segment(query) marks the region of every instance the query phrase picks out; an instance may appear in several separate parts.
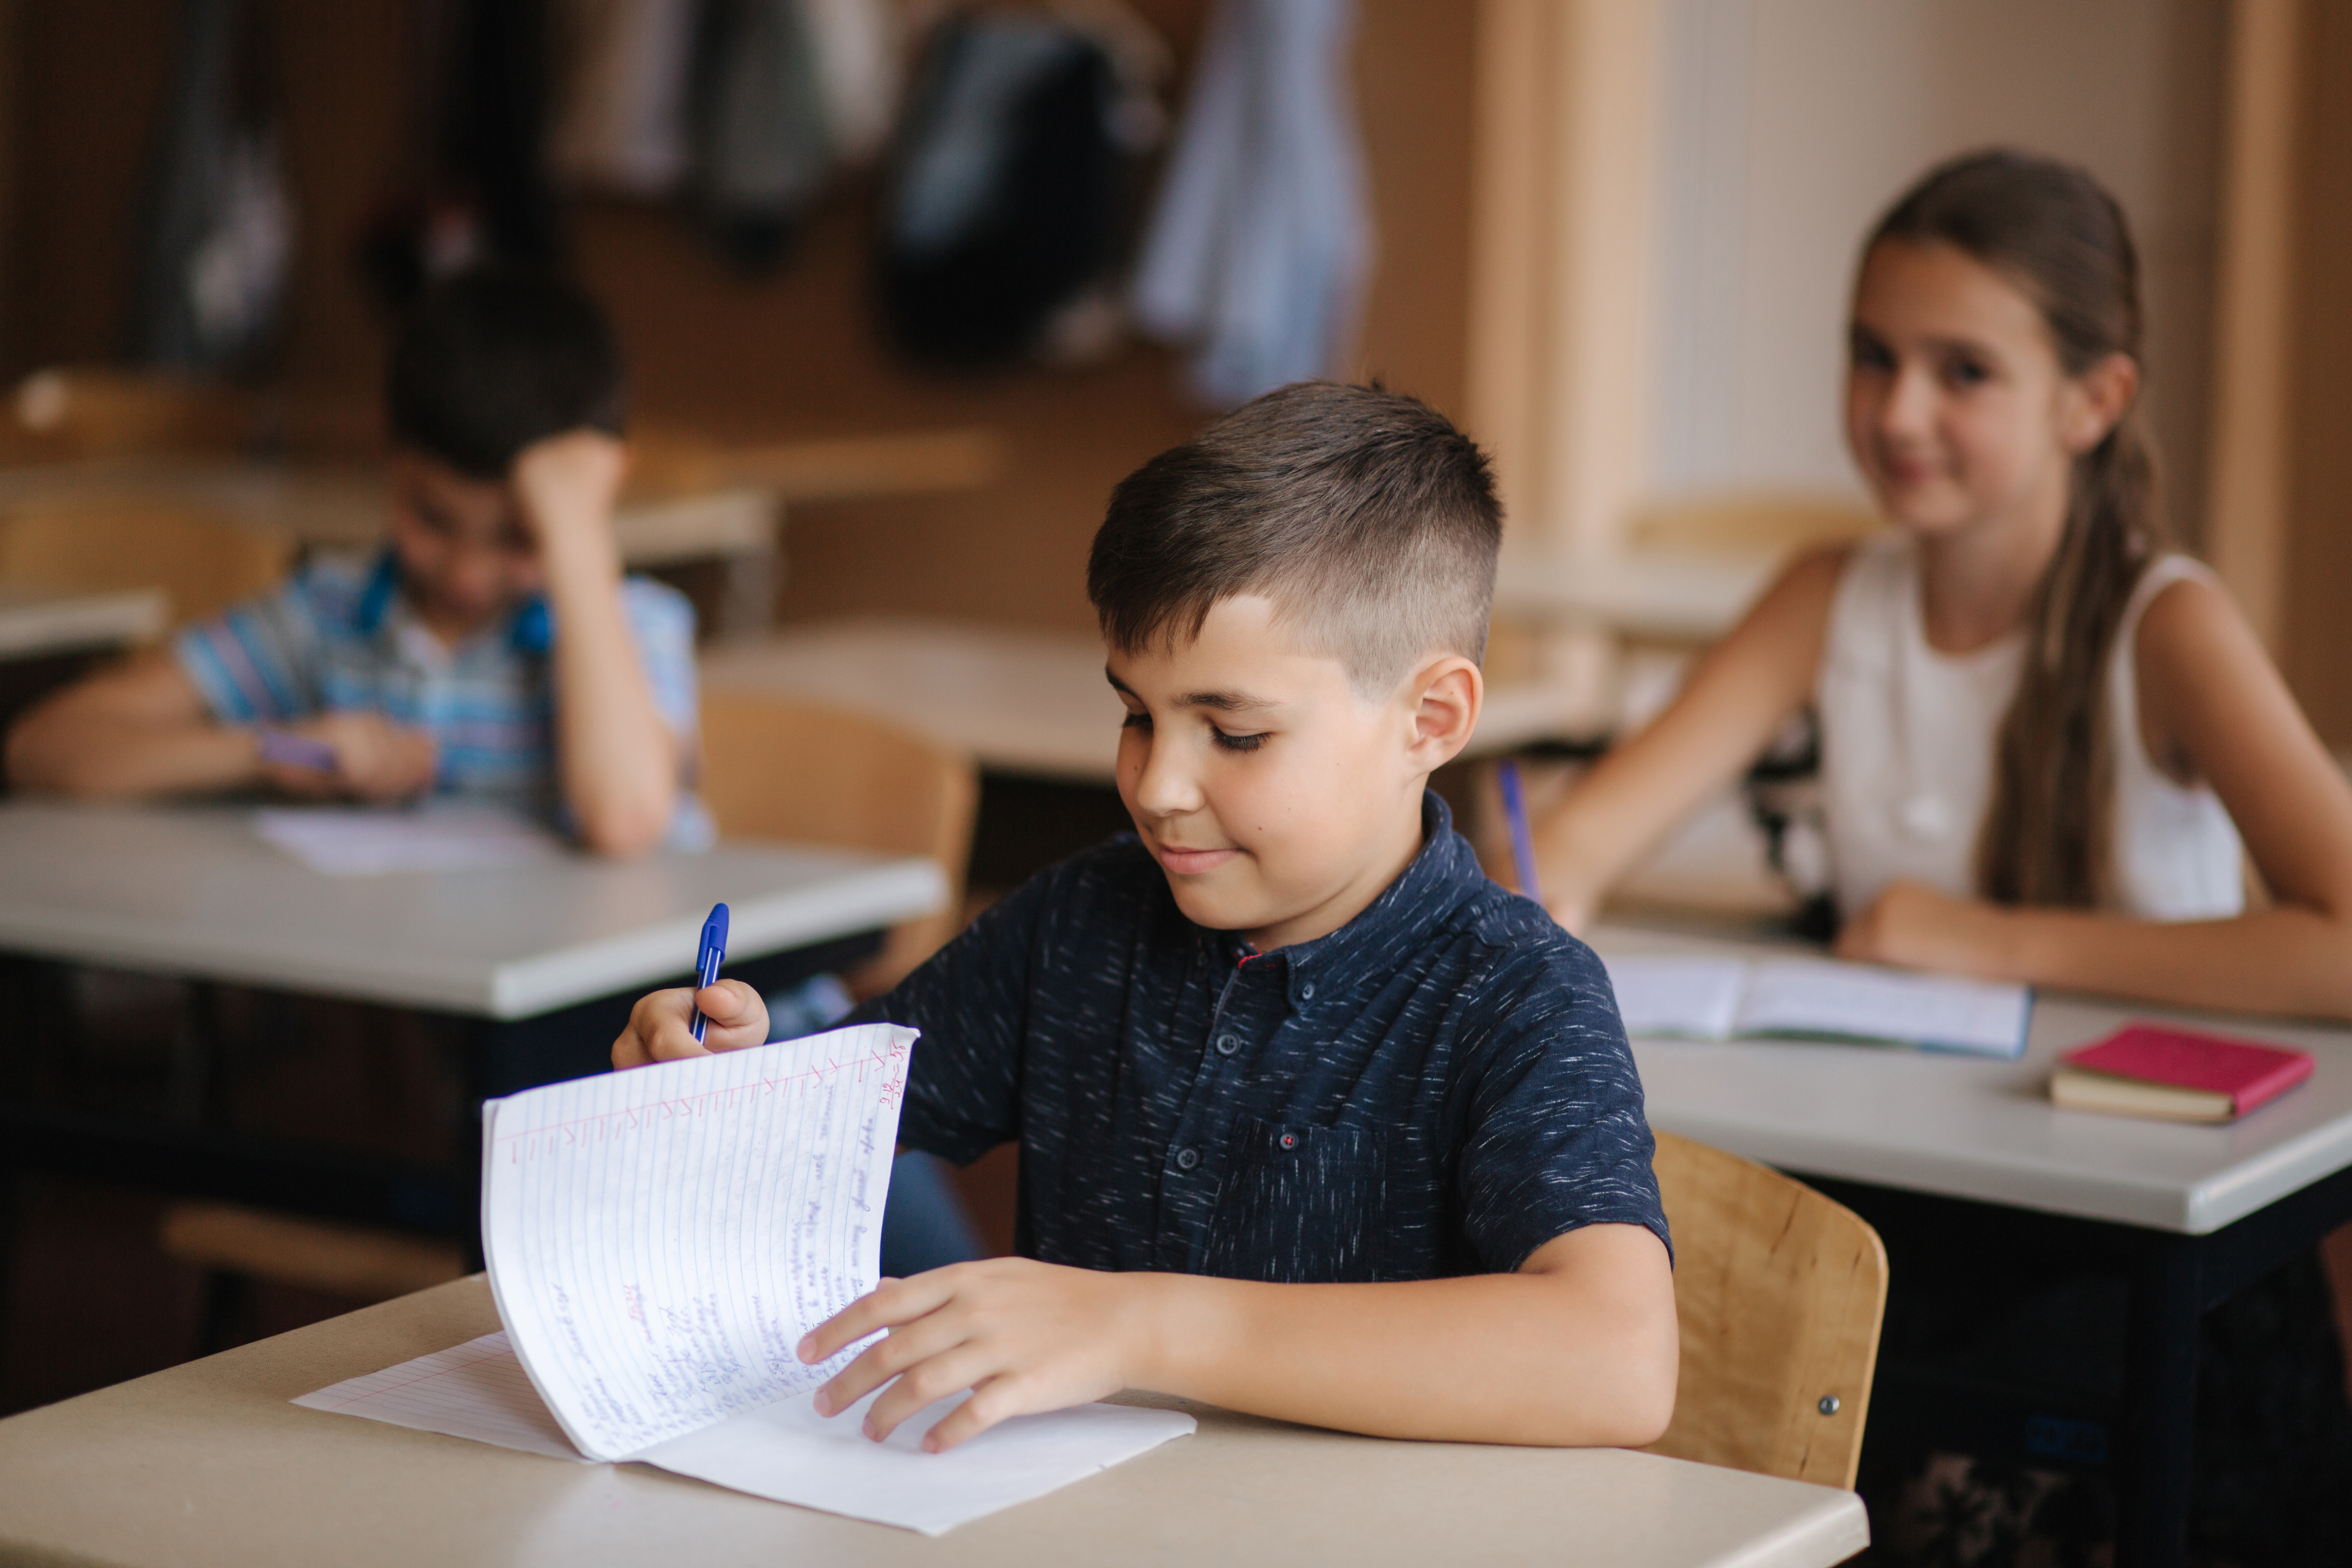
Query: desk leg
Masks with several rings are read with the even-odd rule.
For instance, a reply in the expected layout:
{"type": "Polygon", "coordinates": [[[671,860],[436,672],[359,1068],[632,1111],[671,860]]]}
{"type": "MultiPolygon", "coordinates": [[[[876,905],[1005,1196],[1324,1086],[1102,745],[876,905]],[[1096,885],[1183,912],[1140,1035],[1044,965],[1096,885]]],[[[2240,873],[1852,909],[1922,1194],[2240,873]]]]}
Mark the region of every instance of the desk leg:
{"type": "Polygon", "coordinates": [[[2120,1568],[2175,1568],[2185,1561],[2194,1451],[2194,1423],[2200,1318],[2204,1303],[2197,1237],[2151,1237],[2133,1264],[2122,1447],[2126,1465],[2122,1474],[2116,1561],[2120,1568]]]}

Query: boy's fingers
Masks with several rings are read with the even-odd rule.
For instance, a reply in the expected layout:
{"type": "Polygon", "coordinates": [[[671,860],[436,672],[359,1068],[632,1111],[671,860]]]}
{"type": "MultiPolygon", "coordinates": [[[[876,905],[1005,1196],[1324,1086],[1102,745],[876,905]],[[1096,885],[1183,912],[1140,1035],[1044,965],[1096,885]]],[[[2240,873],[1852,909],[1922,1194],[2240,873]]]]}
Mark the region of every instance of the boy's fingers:
{"type": "Polygon", "coordinates": [[[884,1329],[908,1323],[942,1306],[953,1292],[940,1278],[951,1271],[941,1269],[884,1284],[813,1330],[797,1347],[801,1361],[810,1364],[824,1361],[846,1346],[884,1329]]]}
{"type": "Polygon", "coordinates": [[[691,993],[681,988],[650,994],[634,1005],[628,1026],[615,1042],[611,1055],[616,1069],[646,1065],[653,1061],[681,1058],[709,1053],[693,1040],[688,1022],[691,1008],[691,993]]]}
{"type": "Polygon", "coordinates": [[[1031,1405],[1019,1381],[1004,1374],[982,1379],[975,1386],[974,1394],[927,1432],[922,1446],[926,1452],[938,1453],[952,1447],[1013,1415],[1034,1413],[1039,1406],[1031,1405]]]}
{"type": "Polygon", "coordinates": [[[961,1328],[943,1321],[943,1314],[934,1313],[900,1327],[872,1343],[817,1392],[816,1407],[821,1415],[842,1412],[878,1386],[956,1347],[964,1337],[961,1328]]]}
{"type": "Polygon", "coordinates": [[[971,1387],[987,1379],[992,1371],[985,1352],[966,1343],[921,1361],[898,1377],[869,1407],[863,1427],[866,1436],[877,1441],[887,1439],[900,1425],[939,1400],[971,1387]]]}

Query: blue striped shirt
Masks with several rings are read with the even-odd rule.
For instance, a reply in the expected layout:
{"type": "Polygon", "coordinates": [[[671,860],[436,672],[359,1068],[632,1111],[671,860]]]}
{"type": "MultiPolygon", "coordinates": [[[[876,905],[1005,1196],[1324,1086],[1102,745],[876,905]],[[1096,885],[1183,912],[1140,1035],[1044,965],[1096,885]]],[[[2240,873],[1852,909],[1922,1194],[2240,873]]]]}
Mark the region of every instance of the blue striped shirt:
{"type": "MultiPolygon", "coordinates": [[[[395,559],[388,550],[374,559],[328,556],[314,560],[277,590],[184,629],[173,642],[178,661],[217,720],[234,724],[293,722],[325,711],[364,710],[431,732],[439,750],[436,792],[502,800],[550,820],[562,820],[554,747],[555,704],[547,656],[555,632],[542,600],[527,600],[455,648],[446,647],[420,622],[399,589],[395,559]]],[[[681,594],[649,579],[630,576],[621,585],[622,605],[658,710],[691,757],[698,716],[693,608],[681,594]]],[[[710,837],[708,816],[692,795],[682,795],[669,837],[673,846],[691,847],[710,837]]]]}
{"type": "Polygon", "coordinates": [[[1263,954],[1185,920],[1150,856],[1128,834],[1049,869],[999,903],[892,992],[852,1014],[849,1022],[889,1019],[924,1031],[912,1059],[899,1132],[905,1144],[962,1163],[1007,1141],[1022,1147],[1017,1243],[1024,1256],[1094,1268],[1178,1271],[1277,1281],[1396,1280],[1515,1269],[1544,1242],[1590,1223],[1639,1224],[1666,1240],[1640,1083],[1603,966],[1536,906],[1487,880],[1435,795],[1425,795],[1421,854],[1370,906],[1333,934],[1263,954]]]}

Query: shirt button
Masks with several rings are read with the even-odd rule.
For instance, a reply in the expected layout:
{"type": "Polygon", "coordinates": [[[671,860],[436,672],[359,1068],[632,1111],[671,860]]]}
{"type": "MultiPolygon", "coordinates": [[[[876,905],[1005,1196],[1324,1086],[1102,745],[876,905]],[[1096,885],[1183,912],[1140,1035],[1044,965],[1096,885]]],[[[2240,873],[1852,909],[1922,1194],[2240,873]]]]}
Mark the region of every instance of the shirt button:
{"type": "Polygon", "coordinates": [[[1315,994],[1315,986],[1312,982],[1303,983],[1300,988],[1300,995],[1302,1000],[1311,1000],[1315,994]]]}
{"type": "Polygon", "coordinates": [[[1230,1057],[1239,1049],[1240,1042],[1237,1037],[1229,1033],[1218,1037],[1215,1042],[1215,1048],[1220,1055],[1230,1057]]]}
{"type": "Polygon", "coordinates": [[[1200,1156],[1196,1148],[1188,1147],[1179,1151],[1175,1157],[1175,1163],[1180,1169],[1188,1172],[1195,1168],[1199,1163],[1200,1156]]]}

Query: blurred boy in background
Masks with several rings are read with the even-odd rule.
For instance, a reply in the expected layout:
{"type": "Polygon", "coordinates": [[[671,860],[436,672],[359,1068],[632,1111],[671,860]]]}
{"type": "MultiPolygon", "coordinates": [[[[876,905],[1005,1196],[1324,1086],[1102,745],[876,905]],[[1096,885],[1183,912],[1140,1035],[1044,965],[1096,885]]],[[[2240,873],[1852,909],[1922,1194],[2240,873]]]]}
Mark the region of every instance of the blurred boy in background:
{"type": "Polygon", "coordinates": [[[590,849],[614,856],[709,839],[709,819],[685,785],[697,729],[692,607],[671,588],[622,574],[610,517],[626,466],[625,377],[615,337],[597,306],[569,286],[530,274],[483,270],[447,281],[427,296],[397,336],[387,383],[392,541],[376,557],[314,559],[280,589],[184,630],[170,646],[62,690],[24,716],[5,740],[6,774],[16,789],[89,798],[134,798],[264,787],[301,798],[394,802],[437,793],[505,801],[557,823],[590,849]]]}

